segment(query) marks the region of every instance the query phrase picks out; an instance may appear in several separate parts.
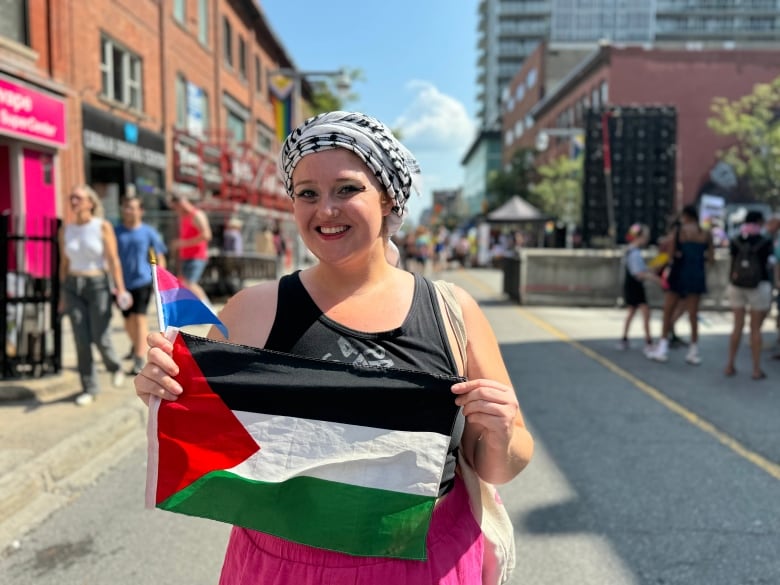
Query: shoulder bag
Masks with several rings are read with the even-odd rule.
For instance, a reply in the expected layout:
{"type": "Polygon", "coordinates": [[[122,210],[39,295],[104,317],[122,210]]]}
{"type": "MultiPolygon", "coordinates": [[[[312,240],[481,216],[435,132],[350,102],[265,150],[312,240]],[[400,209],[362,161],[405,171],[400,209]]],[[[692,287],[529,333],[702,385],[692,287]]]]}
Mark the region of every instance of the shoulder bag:
{"type": "MultiPolygon", "coordinates": [[[[482,580],[483,585],[498,585],[508,582],[516,561],[514,530],[511,521],[495,486],[481,479],[459,450],[458,460],[461,476],[468,491],[472,512],[480,526],[484,537],[482,580]]],[[[465,370],[467,336],[461,307],[455,297],[452,284],[438,279],[433,283],[442,299],[448,320],[453,330],[465,370]]]]}

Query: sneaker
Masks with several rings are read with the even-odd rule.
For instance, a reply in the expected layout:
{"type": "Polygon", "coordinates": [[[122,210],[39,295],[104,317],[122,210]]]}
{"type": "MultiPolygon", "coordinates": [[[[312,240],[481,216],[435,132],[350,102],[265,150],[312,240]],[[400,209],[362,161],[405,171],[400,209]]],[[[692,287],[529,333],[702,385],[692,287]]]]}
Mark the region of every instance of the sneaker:
{"type": "Polygon", "coordinates": [[[668,354],[667,350],[659,345],[653,348],[645,354],[648,359],[659,362],[668,362],[668,354]]]}
{"type": "Polygon", "coordinates": [[[120,369],[119,369],[112,373],[112,380],[111,382],[113,387],[118,388],[124,386],[126,377],[124,372],[120,369]]]}
{"type": "Polygon", "coordinates": [[[643,349],[643,353],[646,357],[650,357],[648,355],[654,351],[656,346],[652,343],[646,343],[643,349]]]}
{"type": "Polygon", "coordinates": [[[132,367],[128,373],[129,375],[134,376],[140,374],[144,364],[142,363],[140,364],[136,362],[132,367]]]}
{"type": "Polygon", "coordinates": [[[621,339],[615,346],[615,348],[621,351],[625,351],[629,349],[630,348],[629,341],[625,339],[621,339]]]}
{"type": "Polygon", "coordinates": [[[686,356],[685,360],[688,364],[695,365],[700,365],[702,361],[699,355],[697,347],[691,347],[686,356]]]}
{"type": "Polygon", "coordinates": [[[94,401],[94,395],[87,393],[82,393],[76,397],[75,401],[76,405],[81,406],[86,406],[91,405],[94,401]]]}

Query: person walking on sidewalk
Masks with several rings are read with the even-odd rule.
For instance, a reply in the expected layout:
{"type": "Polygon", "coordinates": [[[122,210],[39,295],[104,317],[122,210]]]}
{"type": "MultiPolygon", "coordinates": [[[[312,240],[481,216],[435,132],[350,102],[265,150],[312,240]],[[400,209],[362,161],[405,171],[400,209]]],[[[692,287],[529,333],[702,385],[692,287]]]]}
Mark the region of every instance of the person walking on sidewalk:
{"type": "Polygon", "coordinates": [[[649,227],[643,224],[635,223],[630,228],[626,236],[629,246],[624,259],[625,264],[623,298],[627,308],[627,312],[623,330],[623,335],[617,346],[620,350],[629,350],[629,332],[632,321],[638,309],[642,316],[645,339],[644,353],[649,352],[652,348],[652,337],[650,331],[650,310],[647,300],[645,288],[645,281],[653,281],[660,285],[662,280],[656,273],[649,269],[642,256],[641,250],[649,244],[650,234],[649,227]]]}
{"type": "MultiPolygon", "coordinates": [[[[305,585],[340,581],[348,572],[350,584],[401,583],[464,585],[481,582],[483,537],[470,509],[466,487],[456,469],[458,449],[483,480],[505,484],[527,465],[533,450],[533,440],[527,430],[494,334],[476,300],[455,286],[455,301],[462,306],[467,340],[464,358],[458,350],[453,330],[431,280],[394,267],[386,259],[388,238],[400,227],[418,164],[384,124],[361,113],[331,112],[307,120],[287,138],[280,153],[280,169],[293,206],[294,219],[304,243],[319,261],[309,268],[244,289],[231,299],[220,314],[233,343],[264,348],[312,358],[336,360],[357,365],[381,362],[391,368],[421,369],[442,374],[462,374],[468,381],[452,385],[453,401],[462,406],[450,444],[428,535],[427,559],[423,561],[352,556],[300,544],[240,527],[233,528],[225,556],[220,584],[245,585],[273,582],[282,585],[305,585]]],[[[179,369],[171,357],[173,346],[161,333],[150,334],[149,361],[135,381],[137,394],[148,404],[151,395],[174,401],[182,390],[173,378],[179,369]]]]}
{"type": "Polygon", "coordinates": [[[177,266],[178,276],[183,284],[202,300],[208,303],[208,298],[205,292],[199,284],[201,278],[208,262],[208,245],[212,238],[212,233],[209,221],[204,211],[199,209],[185,197],[180,195],[173,195],[168,202],[179,218],[179,231],[178,238],[170,242],[171,253],[176,253],[178,260],[177,266]]]}
{"type": "Polygon", "coordinates": [[[665,292],[664,299],[662,333],[658,343],[646,356],[650,359],[661,362],[668,361],[669,337],[680,305],[688,313],[691,332],[690,344],[685,360],[692,365],[699,365],[701,361],[698,348],[698,315],[701,296],[707,292],[706,281],[706,265],[713,263],[714,251],[710,231],[701,228],[697,211],[694,205],[688,205],[682,209],[679,222],[675,222],[672,232],[666,236],[665,243],[669,246],[671,262],[668,278],[668,288],[665,292]]]}
{"type": "Polygon", "coordinates": [[[92,354],[92,344],[96,345],[107,370],[112,374],[112,384],[116,387],[123,386],[125,377],[120,362],[114,349],[110,333],[112,294],[109,275],[113,281],[117,298],[125,298],[127,294],[117,250],[115,232],[110,223],[103,218],[103,209],[99,198],[93,189],[85,184],[73,189],[69,197],[70,209],[75,221],[66,224],[60,233],[60,279],[62,283],[63,297],[60,308],[64,310],[70,318],[76,348],[78,368],[83,392],[76,398],[76,404],[83,406],[91,404],[99,392],[96,370],[92,354]]]}
{"type": "Polygon", "coordinates": [[[116,228],[117,247],[125,284],[132,298],[132,305],[128,307],[120,306],[124,319],[125,329],[131,341],[133,365],[131,372],[134,376],[142,369],[147,348],[146,343],[148,332],[147,310],[152,293],[152,268],[149,257],[149,250],[154,249],[158,264],[164,268],[167,249],[158,232],[151,226],[143,222],[143,206],[140,198],[129,196],[124,199],[121,210],[122,221],[116,228]]]}
{"type": "Polygon", "coordinates": [[[752,379],[757,380],[767,378],[760,365],[762,342],[761,327],[771,308],[772,298],[772,282],[769,267],[769,259],[773,251],[773,244],[771,240],[760,233],[764,222],[763,214],[758,211],[749,211],[740,230],[740,235],[729,243],[731,259],[730,282],[728,293],[733,315],[733,327],[730,337],[727,363],[724,372],[727,377],[736,375],[735,360],[741,339],[747,313],[750,319],[750,345],[752,361],[752,379]]]}

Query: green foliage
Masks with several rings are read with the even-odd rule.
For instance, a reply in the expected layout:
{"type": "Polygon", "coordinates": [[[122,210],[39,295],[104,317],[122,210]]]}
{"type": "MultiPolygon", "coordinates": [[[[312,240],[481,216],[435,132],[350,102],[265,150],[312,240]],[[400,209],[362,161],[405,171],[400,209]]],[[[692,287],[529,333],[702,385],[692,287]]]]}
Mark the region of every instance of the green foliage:
{"type": "Polygon", "coordinates": [[[536,207],[533,193],[528,189],[534,175],[533,160],[534,151],[530,149],[519,149],[514,153],[510,162],[510,171],[494,171],[489,174],[487,182],[488,194],[488,211],[495,209],[516,195],[524,199],[536,207]]]}
{"type": "MultiPolygon", "coordinates": [[[[336,79],[332,78],[327,78],[311,82],[312,88],[312,95],[310,103],[311,116],[325,112],[345,109],[346,104],[357,101],[359,97],[358,94],[351,90],[345,95],[341,95],[336,86],[336,79]]],[[[364,76],[361,70],[357,69],[347,70],[347,72],[353,87],[357,81],[364,81],[364,76]]]]}
{"type": "Polygon", "coordinates": [[[755,85],[752,93],[733,101],[720,97],[714,97],[711,108],[714,115],[708,121],[709,127],[719,135],[734,137],[735,142],[732,146],[718,153],[720,159],[732,165],[738,175],[747,180],[756,199],[765,202],[774,207],[780,207],[780,76],[773,81],[755,85]]]}
{"type": "Polygon", "coordinates": [[[563,155],[551,162],[538,168],[539,179],[532,189],[539,208],[546,214],[564,221],[578,222],[581,216],[582,208],[583,156],[581,155],[575,159],[563,155]]]}

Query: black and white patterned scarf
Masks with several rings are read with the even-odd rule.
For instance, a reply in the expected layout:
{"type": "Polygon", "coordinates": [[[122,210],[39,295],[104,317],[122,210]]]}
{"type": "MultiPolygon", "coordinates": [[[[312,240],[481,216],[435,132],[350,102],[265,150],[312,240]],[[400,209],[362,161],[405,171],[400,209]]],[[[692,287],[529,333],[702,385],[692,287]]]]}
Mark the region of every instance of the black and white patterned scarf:
{"type": "Polygon", "coordinates": [[[406,204],[414,184],[414,179],[420,172],[419,166],[413,155],[394,137],[390,129],[377,119],[361,113],[335,111],[317,115],[307,120],[289,135],[282,146],[279,159],[279,169],[288,195],[293,196],[292,174],[295,167],[304,156],[329,149],[342,148],[352,151],[368,166],[393,202],[392,213],[387,219],[388,236],[397,232],[403,222],[406,210],[406,204]]]}

